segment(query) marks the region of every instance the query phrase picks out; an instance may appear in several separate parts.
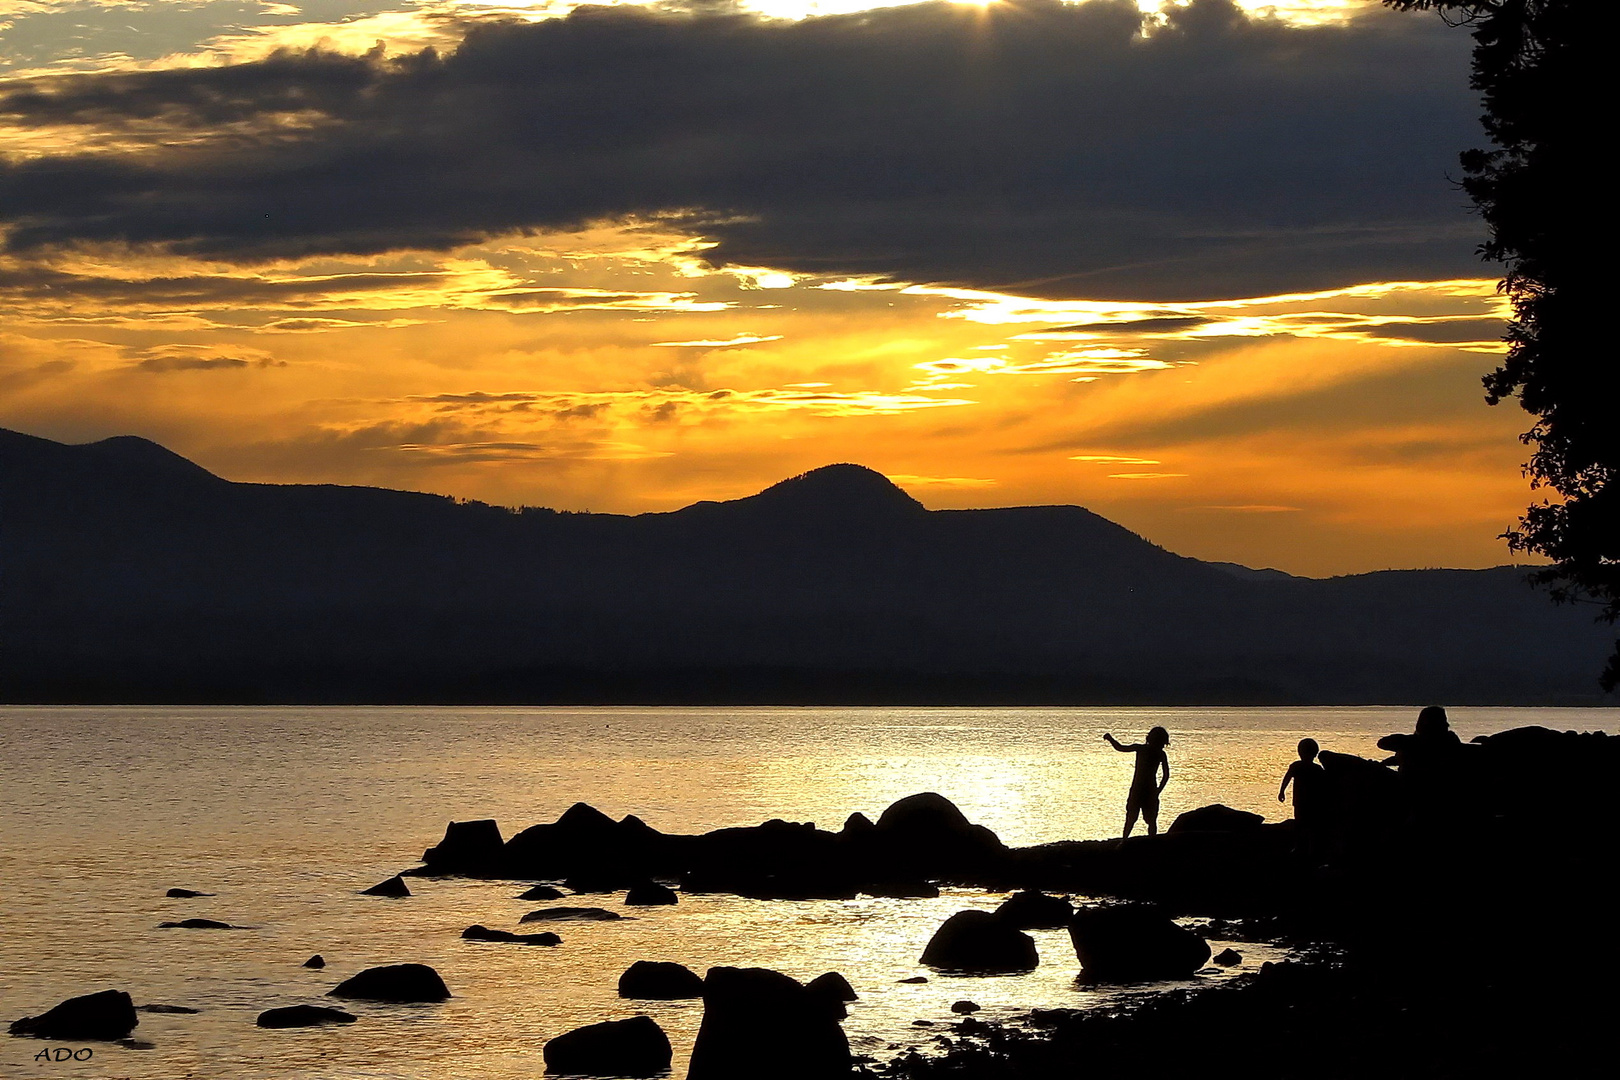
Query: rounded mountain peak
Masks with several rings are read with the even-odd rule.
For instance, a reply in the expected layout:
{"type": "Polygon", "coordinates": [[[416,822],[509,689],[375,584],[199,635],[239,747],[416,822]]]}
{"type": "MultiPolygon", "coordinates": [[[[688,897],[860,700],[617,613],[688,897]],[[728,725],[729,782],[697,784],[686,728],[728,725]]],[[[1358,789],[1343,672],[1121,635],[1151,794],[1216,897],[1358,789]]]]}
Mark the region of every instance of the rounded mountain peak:
{"type": "Polygon", "coordinates": [[[859,515],[888,515],[925,513],[926,508],[882,474],[862,465],[840,463],[821,467],[782,481],[741,502],[814,514],[859,515]]]}

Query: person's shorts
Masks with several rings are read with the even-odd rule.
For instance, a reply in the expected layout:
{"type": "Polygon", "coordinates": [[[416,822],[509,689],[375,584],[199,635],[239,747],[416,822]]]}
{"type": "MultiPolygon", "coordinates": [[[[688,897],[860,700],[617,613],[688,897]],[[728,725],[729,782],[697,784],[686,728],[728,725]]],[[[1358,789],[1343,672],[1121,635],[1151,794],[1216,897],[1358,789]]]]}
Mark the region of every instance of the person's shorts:
{"type": "Polygon", "coordinates": [[[1144,792],[1132,790],[1128,796],[1127,805],[1127,812],[1135,811],[1144,813],[1149,812],[1156,814],[1160,805],[1159,794],[1155,789],[1144,792]]]}

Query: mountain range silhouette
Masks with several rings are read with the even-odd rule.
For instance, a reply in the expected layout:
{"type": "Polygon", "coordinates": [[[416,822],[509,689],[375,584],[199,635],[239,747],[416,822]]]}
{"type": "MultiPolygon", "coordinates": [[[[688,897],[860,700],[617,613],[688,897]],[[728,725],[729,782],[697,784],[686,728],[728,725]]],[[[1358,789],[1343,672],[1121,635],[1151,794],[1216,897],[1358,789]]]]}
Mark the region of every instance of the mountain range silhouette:
{"type": "Polygon", "coordinates": [[[1556,607],[1525,583],[1522,569],[1390,571],[1319,580],[1180,557],[1079,506],[930,511],[875,471],[847,463],[819,468],[746,498],[633,516],[502,508],[426,494],[361,487],[231,483],[152,442],[129,436],[72,446],[0,429],[0,700],[16,702],[855,702],[1066,703],[1595,703],[1597,673],[1613,639],[1582,610],[1556,607]]]}

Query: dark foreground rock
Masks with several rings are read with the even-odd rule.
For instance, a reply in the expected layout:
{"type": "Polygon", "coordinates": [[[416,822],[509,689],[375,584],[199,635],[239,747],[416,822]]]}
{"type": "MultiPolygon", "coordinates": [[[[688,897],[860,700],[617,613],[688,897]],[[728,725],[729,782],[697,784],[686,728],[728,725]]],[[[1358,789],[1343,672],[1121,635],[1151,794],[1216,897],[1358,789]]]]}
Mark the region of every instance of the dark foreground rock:
{"type": "Polygon", "coordinates": [[[542,1051],[548,1075],[557,1073],[588,1076],[649,1077],[664,1073],[670,1066],[672,1055],[671,1044],[660,1026],[648,1016],[638,1016],[630,1019],[593,1024],[570,1031],[547,1042],[542,1051]]]}
{"type": "Polygon", "coordinates": [[[346,1024],[355,1022],[355,1016],[340,1009],[303,1004],[294,1006],[270,1009],[258,1015],[256,1022],[258,1027],[279,1029],[308,1027],[330,1024],[346,1024]]]}
{"type": "Polygon", "coordinates": [[[124,991],[108,990],[66,1000],[46,1012],[34,1017],[24,1017],[9,1025],[9,1034],[51,1039],[84,1039],[114,1041],[126,1037],[138,1024],[139,1020],[130,995],[124,991]]]}
{"type": "Polygon", "coordinates": [[[434,968],[420,964],[400,964],[375,967],[364,970],[341,983],[327,995],[334,997],[404,1003],[426,1003],[443,1001],[453,996],[434,968]]]}
{"type": "Polygon", "coordinates": [[[678,903],[678,896],[674,890],[652,881],[645,881],[632,886],[627,892],[625,904],[631,906],[653,906],[674,905],[678,903]]]}
{"type": "Polygon", "coordinates": [[[613,921],[625,918],[619,913],[596,907],[579,907],[563,906],[532,911],[522,916],[519,921],[523,923],[542,921],[613,921]]]}
{"type": "Polygon", "coordinates": [[[685,966],[675,962],[635,961],[618,979],[618,993],[621,998],[660,1000],[687,999],[701,997],[703,993],[703,979],[685,966]]]}
{"type": "Polygon", "coordinates": [[[1239,965],[1242,961],[1242,955],[1234,949],[1229,947],[1212,956],[1212,962],[1218,965],[1226,967],[1239,965]]]}
{"type": "Polygon", "coordinates": [[[847,1040],[827,1001],[787,975],[766,969],[718,967],[709,969],[704,981],[704,1016],[693,1049],[687,1080],[826,1080],[850,1075],[851,1061],[847,1040]]]}
{"type": "Polygon", "coordinates": [[[190,898],[209,897],[215,895],[186,888],[171,888],[164,893],[167,898],[190,898]]]}
{"type": "Polygon", "coordinates": [[[1213,804],[1179,814],[1167,831],[1171,833],[1196,832],[1242,832],[1258,828],[1265,823],[1261,814],[1238,810],[1221,804],[1213,804]]]}
{"type": "Polygon", "coordinates": [[[424,851],[422,858],[425,872],[436,874],[460,874],[479,876],[495,873],[499,870],[503,854],[504,843],[497,822],[491,819],[449,823],[444,838],[436,845],[424,851]]]}
{"type": "Polygon", "coordinates": [[[840,1002],[850,1002],[858,1000],[858,995],[845,977],[839,972],[829,971],[813,979],[806,986],[813,993],[822,994],[840,1002]]]}
{"type": "Polygon", "coordinates": [[[1209,961],[1211,949],[1201,936],[1176,924],[1165,911],[1148,905],[1122,905],[1084,909],[1077,911],[1068,929],[1086,981],[1127,982],[1188,978],[1209,961]]]}
{"type": "Polygon", "coordinates": [[[1066,927],[1073,914],[1073,907],[1067,899],[1033,890],[1023,890],[1011,896],[998,907],[995,913],[1002,921],[1020,930],[1039,929],[1056,929],[1066,927]]]}
{"type": "Polygon", "coordinates": [[[461,935],[463,939],[472,941],[515,944],[535,946],[554,946],[561,943],[560,935],[550,932],[543,932],[535,934],[518,934],[507,931],[491,929],[482,925],[474,925],[466,928],[461,935]]]}
{"type": "Polygon", "coordinates": [[[922,963],[936,968],[980,974],[997,974],[1029,971],[1038,966],[1039,959],[1033,938],[989,912],[968,909],[950,916],[933,935],[920,959],[922,963]]]}
{"type": "Polygon", "coordinates": [[[159,928],[207,929],[223,930],[242,929],[231,924],[215,920],[200,918],[189,918],[184,920],[160,922],[159,928]]]}
{"type": "Polygon", "coordinates": [[[402,876],[396,874],[395,876],[362,891],[360,895],[394,898],[408,897],[412,895],[402,876]]]}

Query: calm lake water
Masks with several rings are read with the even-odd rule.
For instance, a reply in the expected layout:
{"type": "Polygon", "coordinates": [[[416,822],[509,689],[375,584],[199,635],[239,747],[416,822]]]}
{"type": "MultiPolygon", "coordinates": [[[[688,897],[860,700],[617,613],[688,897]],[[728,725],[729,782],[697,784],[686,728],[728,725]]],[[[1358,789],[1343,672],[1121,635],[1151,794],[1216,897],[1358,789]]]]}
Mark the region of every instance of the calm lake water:
{"type": "MultiPolygon", "coordinates": [[[[853,810],[873,817],[904,794],[937,790],[1013,845],[1117,835],[1132,760],[1105,747],[1102,731],[1133,740],[1155,723],[1170,729],[1172,774],[1162,818],[1216,801],[1281,818],[1275,789],[1300,737],[1313,735],[1328,749],[1374,756],[1379,735],[1411,728],[1416,708],[1219,709],[435,708],[0,708],[0,1022],[39,1012],[67,997],[107,988],[127,989],[137,1001],[198,1007],[199,1015],[143,1015],[135,1034],[150,1051],[95,1043],[92,1061],[48,1066],[31,1060],[47,1044],[25,1038],[0,1040],[0,1077],[509,1079],[541,1075],[543,1041],[583,1023],[650,1013],[672,1036],[681,1077],[702,1005],[620,1001],[616,978],[636,958],[770,967],[804,978],[839,969],[861,995],[845,1025],[855,1051],[881,1058],[935,1037],[912,1020],[950,1021],[950,1003],[969,997],[998,1018],[1032,1007],[1087,1007],[1118,993],[1077,987],[1075,957],[1063,932],[1035,932],[1043,963],[1030,975],[993,978],[940,977],[916,963],[928,936],[954,910],[998,903],[1002,896],[956,889],[936,900],[765,902],[718,896],[685,896],[677,907],[635,910],[633,922],[558,925],[565,943],[555,949],[466,943],[458,933],[473,922],[510,930],[533,907],[513,884],[413,879],[414,897],[387,901],[355,893],[412,864],[451,819],[495,817],[508,836],[584,800],[616,817],[634,812],[662,831],[692,832],[783,817],[836,829],[853,810]],[[423,962],[439,969],[456,997],[438,1006],[345,1005],[361,1019],[345,1028],[262,1032],[253,1021],[264,1008],[311,1002],[363,966],[423,962]],[[158,930],[158,922],[197,916],[249,927],[231,931],[158,930]],[[162,896],[176,885],[217,894],[184,902],[162,896]],[[299,966],[316,951],[329,961],[323,972],[299,966]]],[[[1455,709],[1452,724],[1465,737],[1527,724],[1615,731],[1615,710],[1455,709]]],[[[1240,945],[1249,968],[1276,953],[1240,945]]]]}

